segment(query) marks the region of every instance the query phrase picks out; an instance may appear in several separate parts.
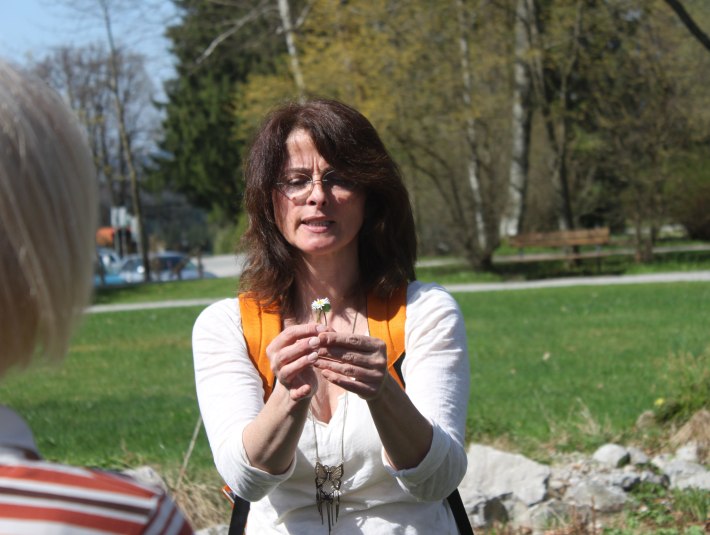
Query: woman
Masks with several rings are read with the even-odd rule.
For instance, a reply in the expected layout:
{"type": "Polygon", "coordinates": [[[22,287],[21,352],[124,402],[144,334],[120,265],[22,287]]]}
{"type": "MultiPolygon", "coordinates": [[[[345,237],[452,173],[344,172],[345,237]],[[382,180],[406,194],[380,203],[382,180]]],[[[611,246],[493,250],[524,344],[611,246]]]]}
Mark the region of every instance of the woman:
{"type": "Polygon", "coordinates": [[[257,134],[246,164],[246,207],[250,226],[245,236],[248,258],[242,277],[240,300],[228,299],[206,308],[195,324],[193,339],[198,399],[218,471],[237,495],[252,503],[246,533],[317,533],[329,528],[335,533],[458,533],[446,498],[457,486],[467,470],[463,443],[469,384],[469,369],[463,320],[454,299],[439,286],[414,281],[416,241],[410,203],[398,169],[370,123],[357,111],[337,101],[316,100],[280,107],[268,117],[257,134]],[[401,387],[384,340],[371,336],[375,303],[394,303],[399,292],[407,303],[403,337],[406,355],[401,364],[401,387]],[[258,356],[251,355],[243,326],[270,313],[279,319],[277,335],[265,341],[268,370],[257,364],[258,356]],[[246,301],[258,302],[258,314],[244,318],[246,301]],[[313,301],[327,298],[329,303],[314,316],[313,301]]]}

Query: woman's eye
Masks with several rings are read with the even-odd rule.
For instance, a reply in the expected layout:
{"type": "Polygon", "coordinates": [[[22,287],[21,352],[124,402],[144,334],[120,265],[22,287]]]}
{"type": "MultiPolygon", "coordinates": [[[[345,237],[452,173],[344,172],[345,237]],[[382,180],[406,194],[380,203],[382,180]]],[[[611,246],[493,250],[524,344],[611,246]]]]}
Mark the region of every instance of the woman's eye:
{"type": "Polygon", "coordinates": [[[291,177],[286,179],[285,184],[289,187],[300,187],[304,186],[310,182],[310,179],[306,177],[291,177]]]}
{"type": "Polygon", "coordinates": [[[329,181],[332,186],[334,186],[345,189],[354,189],[355,185],[355,182],[337,175],[329,177],[329,181]]]}

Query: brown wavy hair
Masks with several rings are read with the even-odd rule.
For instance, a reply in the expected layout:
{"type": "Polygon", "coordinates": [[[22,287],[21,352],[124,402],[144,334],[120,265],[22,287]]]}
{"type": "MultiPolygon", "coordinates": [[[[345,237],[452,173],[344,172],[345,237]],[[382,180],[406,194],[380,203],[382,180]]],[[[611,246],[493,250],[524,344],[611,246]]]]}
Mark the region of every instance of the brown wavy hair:
{"type": "Polygon", "coordinates": [[[354,108],[335,100],[314,99],[301,103],[288,103],[272,111],[263,122],[252,143],[245,165],[245,207],[250,222],[242,241],[248,257],[240,281],[240,291],[251,293],[263,303],[280,306],[282,311],[293,311],[296,275],[301,265],[301,253],[284,239],[276,224],[272,199],[272,192],[287,163],[288,157],[286,142],[292,130],[303,129],[309,133],[318,151],[333,168],[360,185],[366,196],[364,221],[358,237],[360,282],[364,291],[387,297],[399,287],[414,279],[417,242],[410,200],[399,169],[385,147],[372,124],[354,108]]]}

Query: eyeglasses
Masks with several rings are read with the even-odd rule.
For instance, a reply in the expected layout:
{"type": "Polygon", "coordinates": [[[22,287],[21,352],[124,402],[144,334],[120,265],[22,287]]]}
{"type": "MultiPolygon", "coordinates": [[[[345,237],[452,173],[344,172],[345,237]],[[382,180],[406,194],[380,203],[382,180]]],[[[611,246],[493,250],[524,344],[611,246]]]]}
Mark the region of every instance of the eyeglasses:
{"type": "Polygon", "coordinates": [[[276,183],[276,188],[291,201],[299,202],[303,202],[309,197],[317,181],[325,191],[327,187],[333,196],[340,197],[344,197],[352,193],[358,189],[358,184],[354,181],[343,177],[332,168],[321,175],[320,180],[314,180],[313,177],[307,174],[298,172],[288,172],[280,181],[276,183]]]}

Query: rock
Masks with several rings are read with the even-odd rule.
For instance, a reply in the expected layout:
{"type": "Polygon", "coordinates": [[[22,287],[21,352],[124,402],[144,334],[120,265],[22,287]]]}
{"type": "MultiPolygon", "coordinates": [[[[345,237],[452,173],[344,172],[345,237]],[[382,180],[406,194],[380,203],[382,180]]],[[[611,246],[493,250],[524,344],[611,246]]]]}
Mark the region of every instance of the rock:
{"type": "Polygon", "coordinates": [[[142,466],[130,469],[123,470],[122,473],[143,484],[160,488],[167,493],[168,488],[165,482],[160,475],[154,469],[149,466],[142,466]]]}
{"type": "Polygon", "coordinates": [[[674,459],[673,455],[666,453],[662,453],[664,454],[657,455],[651,459],[651,465],[663,472],[665,467],[666,466],[671,463],[674,459]]]}
{"type": "Polygon", "coordinates": [[[466,506],[469,517],[473,526],[480,528],[492,526],[495,523],[507,523],[509,520],[508,512],[501,498],[497,497],[487,498],[483,496],[479,496],[475,503],[471,507],[466,506]]]}
{"type": "Polygon", "coordinates": [[[677,477],[673,484],[673,488],[682,489],[698,489],[708,491],[710,491],[710,472],[706,471],[686,476],[681,476],[677,477]]]}
{"type": "Polygon", "coordinates": [[[707,478],[710,474],[703,466],[697,463],[679,460],[674,460],[664,466],[663,471],[669,478],[671,488],[688,488],[692,487],[694,482],[710,481],[707,478]]]}
{"type": "Polygon", "coordinates": [[[229,529],[229,525],[215,525],[217,526],[212,526],[195,532],[195,535],[228,535],[229,529]]]}
{"type": "Polygon", "coordinates": [[[591,510],[587,507],[576,507],[564,502],[560,500],[550,500],[546,502],[538,504],[530,508],[528,513],[529,523],[520,527],[528,527],[533,530],[533,534],[544,533],[550,531],[548,530],[565,526],[573,520],[579,520],[583,522],[587,522],[591,515],[591,510]]]}
{"type": "Polygon", "coordinates": [[[627,450],[630,456],[630,463],[634,465],[645,465],[650,462],[650,458],[640,449],[632,446],[627,448],[627,450]]]}
{"type": "Polygon", "coordinates": [[[669,477],[665,474],[657,474],[653,472],[648,470],[641,471],[640,478],[641,482],[644,483],[658,485],[667,488],[670,486],[670,481],[669,477]]]}
{"type": "Polygon", "coordinates": [[[675,487],[680,480],[686,479],[692,476],[697,476],[708,472],[701,464],[675,459],[674,459],[658,467],[670,478],[671,487],[675,487]]]}
{"type": "Polygon", "coordinates": [[[606,444],[597,449],[593,456],[594,460],[604,465],[612,467],[620,467],[629,463],[631,456],[627,449],[621,446],[614,444],[606,444]]]}
{"type": "Polygon", "coordinates": [[[475,496],[498,497],[508,495],[512,495],[529,506],[544,500],[547,493],[547,483],[550,476],[550,468],[526,458],[522,455],[503,452],[487,446],[472,444],[468,451],[468,471],[459,489],[463,497],[468,496],[475,496]]]}
{"type": "Polygon", "coordinates": [[[614,512],[620,511],[627,500],[626,494],[622,490],[615,487],[611,487],[595,481],[585,481],[569,489],[566,493],[564,499],[579,506],[586,506],[603,513],[614,512]]]}
{"type": "Polygon", "coordinates": [[[692,441],[677,449],[675,454],[676,459],[693,463],[700,463],[700,451],[697,442],[692,441]]]}
{"type": "Polygon", "coordinates": [[[606,483],[616,487],[620,488],[626,492],[630,492],[634,488],[641,482],[641,478],[639,474],[634,471],[613,471],[606,479],[606,483]]]}

